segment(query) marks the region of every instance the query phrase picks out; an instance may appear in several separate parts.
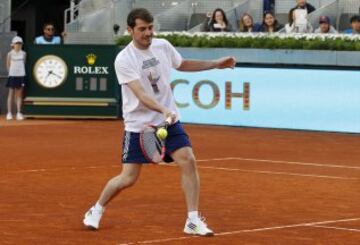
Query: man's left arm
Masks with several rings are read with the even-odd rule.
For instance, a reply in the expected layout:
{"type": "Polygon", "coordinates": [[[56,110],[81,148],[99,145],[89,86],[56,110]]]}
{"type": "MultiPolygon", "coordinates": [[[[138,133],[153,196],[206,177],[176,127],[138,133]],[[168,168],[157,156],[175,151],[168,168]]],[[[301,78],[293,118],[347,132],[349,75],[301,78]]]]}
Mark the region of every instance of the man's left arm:
{"type": "Polygon", "coordinates": [[[224,57],[219,59],[206,61],[207,60],[183,60],[181,64],[177,69],[177,70],[182,71],[200,71],[212,69],[218,68],[216,69],[234,68],[236,64],[236,61],[234,57],[224,57]]]}

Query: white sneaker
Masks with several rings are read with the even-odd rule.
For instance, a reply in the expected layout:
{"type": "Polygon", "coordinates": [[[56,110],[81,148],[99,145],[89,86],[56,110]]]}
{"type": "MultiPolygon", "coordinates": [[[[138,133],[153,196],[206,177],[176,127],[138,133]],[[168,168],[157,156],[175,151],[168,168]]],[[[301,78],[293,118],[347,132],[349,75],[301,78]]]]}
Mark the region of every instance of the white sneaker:
{"type": "Polygon", "coordinates": [[[95,209],[95,207],[91,207],[86,213],[84,218],[83,223],[87,228],[92,230],[96,230],[99,228],[99,224],[102,216],[104,212],[104,209],[100,211],[95,209]]]}
{"type": "Polygon", "coordinates": [[[186,222],[184,229],[184,233],[193,235],[206,236],[213,236],[214,234],[214,232],[210,229],[208,228],[206,223],[205,222],[205,218],[201,217],[199,217],[193,220],[187,219],[186,222]]]}
{"type": "Polygon", "coordinates": [[[18,112],[16,115],[16,120],[24,120],[24,117],[22,113],[18,112]]]}
{"type": "Polygon", "coordinates": [[[7,113],[6,118],[6,120],[12,120],[13,118],[12,113],[8,112],[10,113],[7,113]]]}

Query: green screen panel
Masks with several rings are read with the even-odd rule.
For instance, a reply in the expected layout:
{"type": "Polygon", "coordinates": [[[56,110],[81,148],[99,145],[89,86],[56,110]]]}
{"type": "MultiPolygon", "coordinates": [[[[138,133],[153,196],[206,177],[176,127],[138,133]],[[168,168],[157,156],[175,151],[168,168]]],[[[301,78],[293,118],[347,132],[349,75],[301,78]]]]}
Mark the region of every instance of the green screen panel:
{"type": "MultiPolygon", "coordinates": [[[[26,96],[24,108],[24,112],[30,114],[38,105],[31,103],[34,101],[45,100],[49,97],[49,101],[65,99],[63,101],[70,100],[76,101],[84,99],[96,101],[100,99],[111,99],[116,101],[116,106],[107,111],[103,108],[97,108],[94,110],[95,116],[101,116],[104,112],[104,116],[108,116],[108,111],[112,111],[116,117],[121,117],[120,104],[121,106],[120,89],[116,77],[113,64],[116,56],[119,50],[116,46],[106,45],[31,45],[26,48],[28,58],[27,63],[28,84],[25,92],[26,96]],[[41,80],[46,80],[51,86],[52,79],[56,80],[59,75],[66,77],[60,85],[53,87],[42,84],[41,80]],[[66,69],[66,75],[57,62],[52,59],[55,58],[64,61],[66,69]]],[[[54,115],[63,115],[62,110],[73,113],[74,116],[79,115],[79,117],[84,114],[88,115],[92,114],[84,111],[91,110],[91,106],[71,106],[68,110],[66,105],[53,107],[57,109],[54,115]]],[[[45,113],[42,107],[38,113],[45,113]]],[[[47,116],[50,113],[46,112],[47,116]]]]}

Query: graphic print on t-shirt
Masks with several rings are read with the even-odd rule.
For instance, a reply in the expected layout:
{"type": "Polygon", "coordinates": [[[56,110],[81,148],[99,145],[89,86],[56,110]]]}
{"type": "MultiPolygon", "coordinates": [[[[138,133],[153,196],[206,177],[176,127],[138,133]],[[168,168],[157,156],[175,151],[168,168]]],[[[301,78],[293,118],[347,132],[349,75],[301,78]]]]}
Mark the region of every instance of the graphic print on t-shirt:
{"type": "Polygon", "coordinates": [[[146,76],[148,79],[152,87],[154,93],[160,93],[157,83],[160,79],[160,74],[159,74],[157,65],[161,62],[154,57],[150,59],[148,59],[143,61],[142,69],[146,72],[146,76]]]}

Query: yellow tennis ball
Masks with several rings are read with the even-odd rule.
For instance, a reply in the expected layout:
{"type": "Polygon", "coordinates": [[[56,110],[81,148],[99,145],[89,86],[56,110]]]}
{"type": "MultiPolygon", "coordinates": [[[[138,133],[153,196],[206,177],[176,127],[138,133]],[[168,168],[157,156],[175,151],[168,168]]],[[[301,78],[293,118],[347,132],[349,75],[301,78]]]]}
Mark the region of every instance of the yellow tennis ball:
{"type": "Polygon", "coordinates": [[[167,138],[168,134],[167,130],[164,128],[159,128],[156,132],[157,137],[161,140],[163,140],[167,138]]]}

